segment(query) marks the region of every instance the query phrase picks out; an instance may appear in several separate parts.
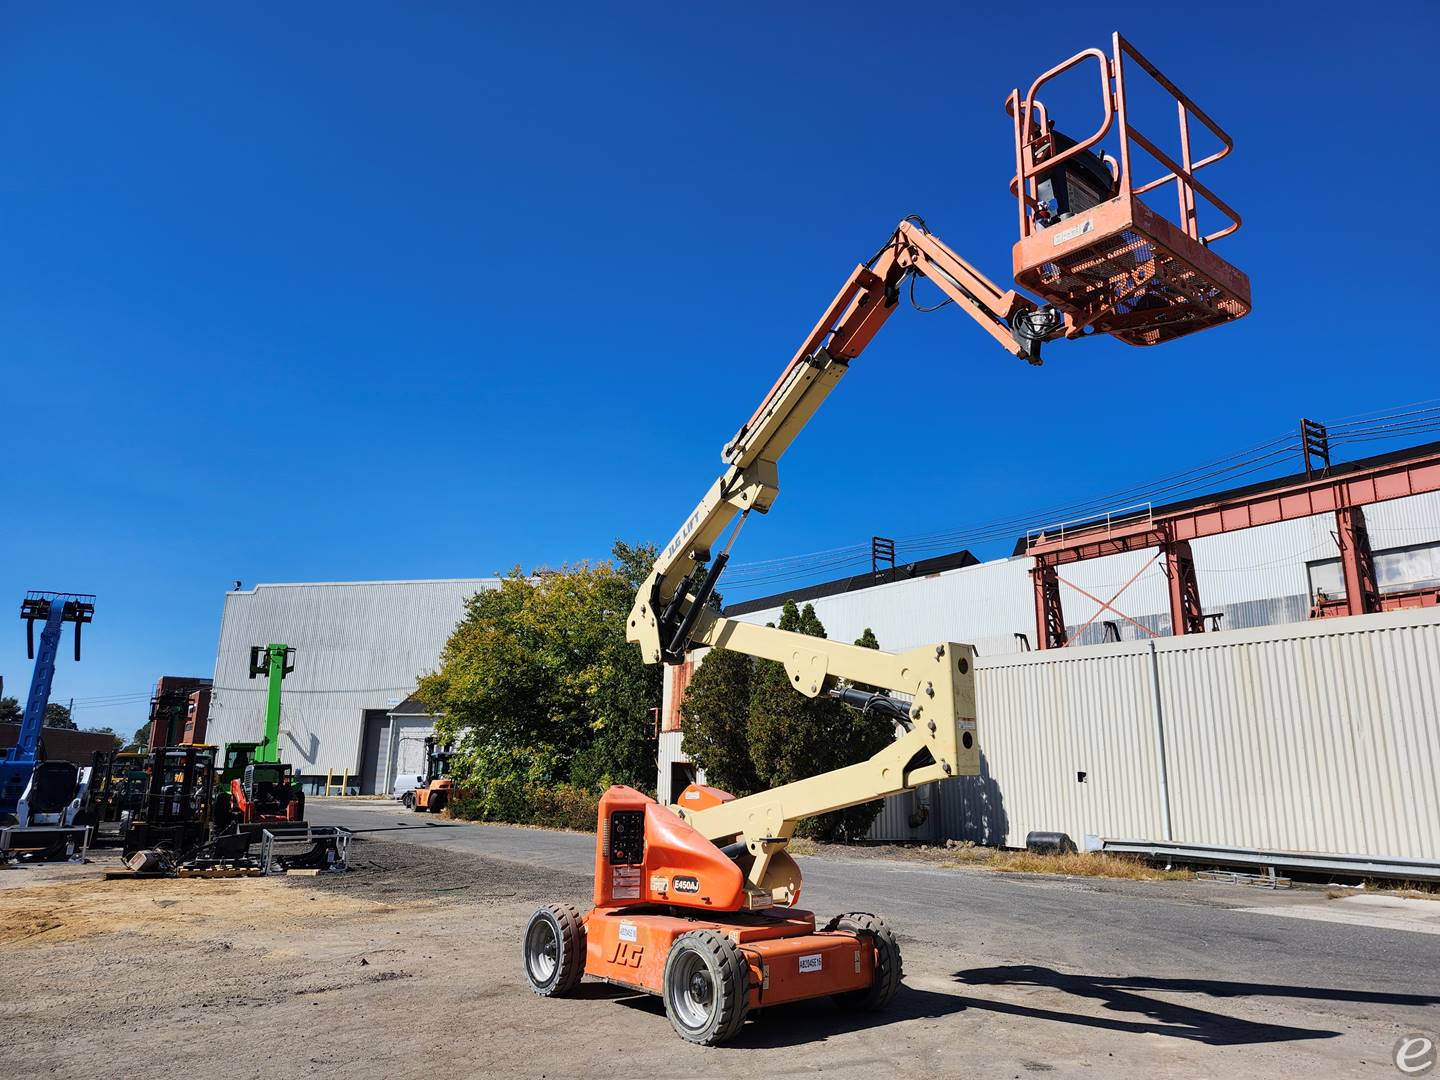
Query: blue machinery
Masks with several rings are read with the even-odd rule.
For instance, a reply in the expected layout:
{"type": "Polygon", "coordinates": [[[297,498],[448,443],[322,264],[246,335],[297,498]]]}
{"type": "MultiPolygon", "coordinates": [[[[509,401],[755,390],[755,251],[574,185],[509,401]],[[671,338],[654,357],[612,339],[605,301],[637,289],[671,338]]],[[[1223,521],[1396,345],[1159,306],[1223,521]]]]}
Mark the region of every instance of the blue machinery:
{"type": "Polygon", "coordinates": [[[49,701],[63,623],[75,623],[74,658],[80,660],[82,627],[93,620],[94,595],[30,591],[22,602],[20,614],[27,624],[27,652],[36,662],[16,744],[6,749],[0,764],[0,815],[14,815],[37,762],[45,711],[49,701]],[[39,654],[35,654],[35,622],[42,623],[39,654]]]}

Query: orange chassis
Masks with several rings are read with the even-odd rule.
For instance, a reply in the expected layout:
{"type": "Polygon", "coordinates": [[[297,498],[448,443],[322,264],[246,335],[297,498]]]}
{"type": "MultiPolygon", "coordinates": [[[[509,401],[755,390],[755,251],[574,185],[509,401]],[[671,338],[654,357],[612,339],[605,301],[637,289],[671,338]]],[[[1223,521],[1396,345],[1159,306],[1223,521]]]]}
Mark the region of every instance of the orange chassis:
{"type": "MultiPolygon", "coordinates": [[[[616,785],[600,799],[592,911],[584,915],[568,904],[549,904],[536,911],[527,927],[522,948],[526,979],[534,992],[549,997],[571,993],[584,975],[661,997],[675,1032],[690,1041],[710,1046],[735,1036],[752,1010],[827,995],[844,1008],[883,1009],[898,988],[901,976],[899,946],[882,920],[865,913],[840,914],[818,930],[812,912],[774,903],[772,896],[745,885],[743,845],[718,846],[687,823],[676,809],[664,807],[637,790],[616,785]]],[[[694,810],[731,801],[732,795],[712,788],[692,784],[681,796],[681,804],[694,810]]],[[[788,897],[798,899],[798,879],[788,897]]]]}
{"type": "Polygon", "coordinates": [[[772,1005],[866,989],[875,979],[875,945],[853,932],[816,930],[812,912],[786,908],[753,914],[733,913],[710,918],[677,917],[660,911],[631,908],[596,908],[584,917],[587,943],[584,973],[607,982],[655,994],[662,994],[665,962],[677,937],[698,930],[714,930],[736,942],[748,966],[747,1011],[772,1005]]]}

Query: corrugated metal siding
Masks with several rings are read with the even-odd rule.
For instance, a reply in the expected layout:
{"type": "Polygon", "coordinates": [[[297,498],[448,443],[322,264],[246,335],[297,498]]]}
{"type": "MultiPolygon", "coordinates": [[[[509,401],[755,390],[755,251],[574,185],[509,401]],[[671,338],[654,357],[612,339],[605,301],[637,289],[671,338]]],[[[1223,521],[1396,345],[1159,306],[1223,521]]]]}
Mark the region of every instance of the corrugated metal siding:
{"type": "Polygon", "coordinates": [[[321,584],[265,585],[225,595],[208,738],[217,743],[258,739],[263,731],[266,682],[248,677],[250,647],[279,641],[296,648],[295,670],[284,680],[281,727],[281,756],[305,773],[359,771],[365,709],[391,709],[414,690],[419,675],[436,667],[442,647],[461,618],[467,598],[498,583],[493,579],[461,579],[438,581],[397,581],[321,584]]]}
{"type": "MultiPolygon", "coordinates": [[[[1019,847],[1031,831],[1060,831],[1081,842],[1085,834],[1139,840],[1166,840],[1153,690],[1158,680],[1173,840],[1185,843],[1433,860],[1440,846],[1440,630],[1440,609],[1411,610],[1159,640],[1147,642],[979,659],[976,668],[982,775],[944,782],[920,793],[932,810],[921,828],[909,825],[915,795],[891,796],[871,831],[873,839],[931,842],[951,838],[1019,847]]],[[[661,735],[662,785],[674,760],[683,760],[679,732],[661,735]]]]}
{"type": "MultiPolygon", "coordinates": [[[[1440,612],[1432,608],[1166,640],[1155,642],[1173,833],[1178,842],[1405,858],[1434,858],[1440,850],[1440,798],[1433,778],[1440,772],[1440,612]]],[[[958,838],[1020,846],[1031,830],[1148,840],[1164,839],[1156,737],[1151,695],[1150,645],[1123,644],[1021,657],[980,659],[976,667],[983,776],[943,784],[944,827],[958,838]]]]}
{"type": "Polygon", "coordinates": [[[1440,803],[1434,779],[1440,772],[1440,613],[1395,613],[1301,625],[1284,634],[1250,634],[1248,640],[1158,650],[1176,840],[1184,842],[1433,859],[1440,850],[1440,803]]]}
{"type": "MultiPolygon", "coordinates": [[[[658,759],[657,800],[663,805],[671,805],[679,793],[670,791],[671,773],[671,764],[690,761],[682,749],[682,731],[662,731],[659,736],[658,759]]],[[[700,776],[703,783],[703,769],[700,776]]]]}
{"type": "Polygon", "coordinates": [[[1079,841],[1081,823],[1102,822],[1126,835],[1159,836],[1161,827],[1147,647],[1121,644],[1070,652],[1037,653],[1026,657],[976,661],[977,710],[982,758],[982,776],[945,782],[945,820],[954,837],[1020,847],[1030,831],[1062,831],[1079,841]]]}

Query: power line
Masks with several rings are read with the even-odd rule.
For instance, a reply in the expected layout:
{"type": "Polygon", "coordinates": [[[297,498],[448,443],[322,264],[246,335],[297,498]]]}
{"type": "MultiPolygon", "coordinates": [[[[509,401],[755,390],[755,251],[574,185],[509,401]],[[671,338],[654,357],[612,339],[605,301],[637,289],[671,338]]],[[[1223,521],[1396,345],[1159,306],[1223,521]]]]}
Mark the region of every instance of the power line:
{"type": "MultiPolygon", "coordinates": [[[[1236,480],[1279,469],[1281,463],[1302,451],[1296,432],[1287,432],[1218,459],[1103,495],[1089,497],[1046,510],[976,524],[895,538],[896,550],[904,550],[908,562],[938,550],[993,542],[1033,528],[1036,522],[1055,524],[1063,520],[1082,521],[1127,505],[1137,507],[1160,500],[1171,501],[1234,484],[1236,480]]],[[[817,577],[851,568],[857,573],[869,566],[870,544],[852,544],[795,555],[732,565],[726,577],[731,588],[752,589],[817,577]]],[[[1393,440],[1440,430],[1440,399],[1429,399],[1345,417],[1328,425],[1332,445],[1393,440]]]]}

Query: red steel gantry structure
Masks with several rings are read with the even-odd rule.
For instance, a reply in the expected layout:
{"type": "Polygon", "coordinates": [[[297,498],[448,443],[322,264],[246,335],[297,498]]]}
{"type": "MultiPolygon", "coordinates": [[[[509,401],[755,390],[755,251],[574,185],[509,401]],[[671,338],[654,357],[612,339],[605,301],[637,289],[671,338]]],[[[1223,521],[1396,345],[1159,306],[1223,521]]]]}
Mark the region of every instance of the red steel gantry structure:
{"type": "MultiPolygon", "coordinates": [[[[1374,503],[1440,490],[1440,446],[1438,442],[1313,471],[1307,454],[1306,474],[1257,484],[1212,497],[1057,528],[1026,537],[1023,552],[1032,556],[1037,640],[1040,649],[1062,648],[1069,644],[1056,568],[1086,560],[1158,547],[1169,583],[1169,604],[1173,634],[1188,634],[1205,631],[1191,540],[1330,512],[1335,518],[1335,533],[1346,589],[1344,600],[1317,598],[1313,614],[1318,617],[1352,615],[1440,603],[1440,590],[1429,589],[1382,596],[1377,583],[1363,508],[1374,503]]],[[[1105,609],[1110,603],[1092,597],[1105,609]]]]}

